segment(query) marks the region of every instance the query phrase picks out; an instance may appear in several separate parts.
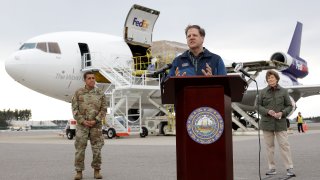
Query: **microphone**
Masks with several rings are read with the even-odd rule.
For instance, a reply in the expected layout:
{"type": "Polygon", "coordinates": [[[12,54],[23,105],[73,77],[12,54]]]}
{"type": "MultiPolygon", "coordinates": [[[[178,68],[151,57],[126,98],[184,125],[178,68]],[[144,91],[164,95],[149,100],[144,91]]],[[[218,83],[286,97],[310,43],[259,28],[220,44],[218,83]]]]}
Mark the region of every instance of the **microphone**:
{"type": "Polygon", "coordinates": [[[169,63],[167,64],[155,72],[154,71],[153,76],[157,76],[162,73],[171,68],[173,66],[171,65],[173,64],[169,63]]]}
{"type": "Polygon", "coordinates": [[[250,74],[244,70],[243,69],[243,64],[241,63],[237,63],[233,62],[232,64],[232,68],[233,67],[235,72],[239,72],[239,71],[243,74],[251,79],[252,79],[250,74]]]}

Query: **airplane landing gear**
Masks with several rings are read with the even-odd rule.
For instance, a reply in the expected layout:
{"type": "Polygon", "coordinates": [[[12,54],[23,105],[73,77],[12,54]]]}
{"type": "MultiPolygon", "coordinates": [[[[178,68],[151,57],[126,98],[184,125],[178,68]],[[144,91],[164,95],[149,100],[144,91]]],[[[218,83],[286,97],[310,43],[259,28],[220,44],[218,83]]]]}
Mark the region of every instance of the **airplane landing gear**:
{"type": "Polygon", "coordinates": [[[147,136],[148,136],[148,129],[146,127],[142,127],[141,130],[143,132],[140,133],[140,137],[143,138],[147,136]]]}

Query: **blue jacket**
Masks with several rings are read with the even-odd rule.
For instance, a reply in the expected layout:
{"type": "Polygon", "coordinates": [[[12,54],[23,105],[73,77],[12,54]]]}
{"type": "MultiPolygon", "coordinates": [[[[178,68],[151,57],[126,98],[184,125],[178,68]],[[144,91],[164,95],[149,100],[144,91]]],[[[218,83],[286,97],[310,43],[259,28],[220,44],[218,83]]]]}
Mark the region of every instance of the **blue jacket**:
{"type": "Polygon", "coordinates": [[[211,67],[213,75],[226,75],[226,69],[223,61],[220,56],[213,53],[204,48],[203,55],[201,59],[200,59],[198,63],[198,67],[197,72],[189,56],[189,50],[185,51],[185,52],[174,59],[172,63],[172,66],[169,73],[169,77],[174,76],[175,76],[175,71],[178,66],[181,76],[185,71],[187,76],[203,75],[202,70],[201,72],[202,69],[206,70],[206,62],[211,67]]]}

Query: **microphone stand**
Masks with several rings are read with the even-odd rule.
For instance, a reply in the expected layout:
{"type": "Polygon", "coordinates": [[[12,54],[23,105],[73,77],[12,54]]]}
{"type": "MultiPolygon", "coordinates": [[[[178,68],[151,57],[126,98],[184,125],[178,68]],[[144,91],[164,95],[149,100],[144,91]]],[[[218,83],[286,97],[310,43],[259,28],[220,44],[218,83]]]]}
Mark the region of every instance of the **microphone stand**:
{"type": "Polygon", "coordinates": [[[168,75],[166,71],[165,71],[161,73],[160,74],[160,78],[161,76],[160,83],[163,84],[165,80],[166,80],[168,75]]]}
{"type": "Polygon", "coordinates": [[[164,91],[164,83],[167,78],[168,75],[166,71],[165,71],[161,73],[160,74],[160,85],[161,97],[164,91]]]}

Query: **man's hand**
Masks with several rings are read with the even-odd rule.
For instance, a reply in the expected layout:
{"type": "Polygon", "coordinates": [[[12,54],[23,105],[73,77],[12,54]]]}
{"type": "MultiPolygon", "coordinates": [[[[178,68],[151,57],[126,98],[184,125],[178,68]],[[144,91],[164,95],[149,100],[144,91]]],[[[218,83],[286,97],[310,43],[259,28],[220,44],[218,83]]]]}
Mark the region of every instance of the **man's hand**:
{"type": "Polygon", "coordinates": [[[206,69],[204,69],[206,70],[202,69],[203,74],[206,76],[212,76],[213,74],[212,75],[212,70],[210,66],[206,63],[206,69]]]}
{"type": "Polygon", "coordinates": [[[96,125],[96,121],[94,120],[90,120],[89,122],[93,128],[94,125],[96,125]]]}
{"type": "Polygon", "coordinates": [[[175,71],[175,76],[181,76],[186,76],[186,72],[185,72],[181,75],[180,74],[178,67],[177,67],[175,71]]]}
{"type": "Polygon", "coordinates": [[[89,128],[93,127],[96,123],[96,121],[92,120],[88,121],[90,120],[85,120],[83,123],[84,126],[89,128]]]}

